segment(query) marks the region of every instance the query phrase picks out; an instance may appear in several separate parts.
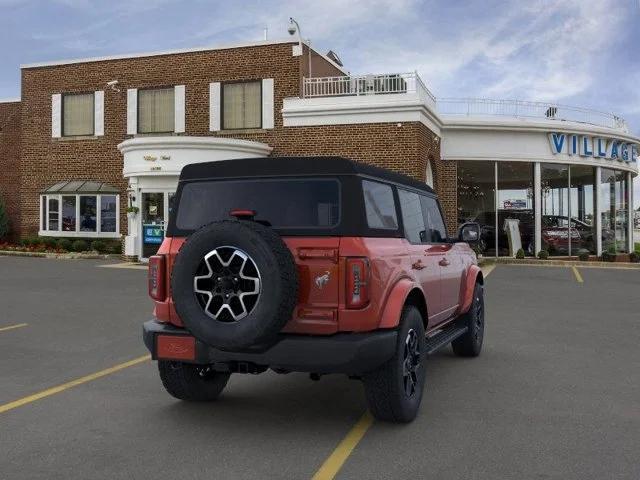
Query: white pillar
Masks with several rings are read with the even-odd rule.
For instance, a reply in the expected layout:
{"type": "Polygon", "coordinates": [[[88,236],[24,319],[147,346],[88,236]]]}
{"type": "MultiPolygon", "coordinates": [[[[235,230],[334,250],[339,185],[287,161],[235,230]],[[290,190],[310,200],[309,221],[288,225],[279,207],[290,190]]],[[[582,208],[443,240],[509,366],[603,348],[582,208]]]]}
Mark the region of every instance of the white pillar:
{"type": "Polygon", "coordinates": [[[601,212],[601,167],[596,167],[596,176],[594,192],[595,212],[596,238],[596,254],[601,257],[602,253],[602,235],[601,212]]]}
{"type": "MultiPolygon", "coordinates": [[[[140,220],[142,213],[140,209],[137,214],[127,214],[128,220],[128,226],[127,235],[125,238],[125,250],[124,254],[131,257],[135,256],[140,258],[140,245],[138,233],[140,229],[140,220]]],[[[136,177],[131,177],[129,185],[129,192],[136,200],[130,202],[130,206],[137,206],[139,209],[141,205],[140,191],[136,177]]]]}
{"type": "Polygon", "coordinates": [[[627,172],[628,199],[628,252],[630,253],[634,251],[634,207],[634,196],[633,181],[633,177],[631,172],[627,172]]]}
{"type": "Polygon", "coordinates": [[[537,253],[542,249],[541,226],[542,213],[541,190],[541,164],[538,162],[534,162],[534,209],[535,247],[534,255],[537,256],[537,253]]]}

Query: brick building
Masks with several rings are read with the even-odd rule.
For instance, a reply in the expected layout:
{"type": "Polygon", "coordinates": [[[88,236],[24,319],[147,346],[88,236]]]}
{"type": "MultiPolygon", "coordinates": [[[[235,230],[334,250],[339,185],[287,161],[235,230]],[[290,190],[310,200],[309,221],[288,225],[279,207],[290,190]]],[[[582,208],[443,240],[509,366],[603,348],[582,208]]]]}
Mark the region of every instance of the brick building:
{"type": "MultiPolygon", "coordinates": [[[[590,219],[594,252],[601,251],[609,228],[604,225],[631,207],[629,185],[637,170],[636,156],[638,140],[608,117],[589,123],[563,116],[564,110],[550,115],[536,111],[537,105],[527,101],[532,111],[528,117],[488,111],[471,112],[469,100],[441,100],[437,101],[415,73],[353,77],[332,59],[308,48],[290,40],[212,48],[43,63],[21,66],[21,101],[0,103],[0,191],[8,206],[15,236],[31,235],[92,238],[123,238],[125,254],[144,258],[152,254],[161,238],[181,168],[188,163],[255,156],[339,155],[395,170],[433,185],[440,196],[449,231],[453,234],[460,220],[475,220],[487,225],[486,253],[501,254],[506,248],[499,230],[504,217],[531,217],[531,231],[521,231],[521,244],[531,252],[539,250],[544,243],[542,224],[544,216],[563,216],[555,211],[554,194],[562,195],[562,176],[544,185],[545,165],[579,163],[592,169],[590,188],[579,187],[576,203],[580,220],[590,219]],[[562,119],[562,138],[588,138],[592,149],[603,138],[606,150],[616,143],[628,153],[624,162],[611,155],[573,155],[568,150],[552,152],[547,135],[558,130],[562,119]],[[621,192],[627,203],[605,211],[598,195],[584,193],[595,186],[613,164],[613,196],[621,192]],[[545,194],[550,189],[553,208],[547,208],[545,194]],[[127,216],[127,207],[140,209],[127,216]]],[[[629,222],[614,232],[628,249],[629,222]]]]}

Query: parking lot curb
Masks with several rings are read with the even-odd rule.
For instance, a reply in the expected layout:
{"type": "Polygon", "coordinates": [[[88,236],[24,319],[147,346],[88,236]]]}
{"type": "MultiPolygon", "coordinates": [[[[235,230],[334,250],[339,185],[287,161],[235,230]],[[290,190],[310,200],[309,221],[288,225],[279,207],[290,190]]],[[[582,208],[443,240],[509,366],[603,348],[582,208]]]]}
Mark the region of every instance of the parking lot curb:
{"type": "Polygon", "coordinates": [[[0,250],[0,256],[11,256],[24,257],[39,258],[62,259],[121,259],[121,254],[110,254],[88,253],[59,253],[37,252],[9,251],[11,250],[0,250]]]}
{"type": "Polygon", "coordinates": [[[530,259],[494,258],[492,259],[484,259],[485,261],[481,263],[479,262],[480,265],[487,265],[492,263],[496,264],[519,265],[546,266],[578,267],[595,268],[626,269],[640,269],[640,263],[618,262],[588,261],[566,260],[544,260],[530,259]]]}

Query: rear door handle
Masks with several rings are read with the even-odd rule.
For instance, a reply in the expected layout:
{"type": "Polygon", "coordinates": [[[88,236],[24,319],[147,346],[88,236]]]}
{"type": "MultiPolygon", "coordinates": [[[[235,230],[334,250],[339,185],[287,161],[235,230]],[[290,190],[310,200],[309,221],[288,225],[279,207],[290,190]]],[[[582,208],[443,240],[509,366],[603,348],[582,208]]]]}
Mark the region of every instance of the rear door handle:
{"type": "Polygon", "coordinates": [[[444,258],[440,260],[439,263],[440,266],[447,266],[451,263],[445,258],[444,258]]]}

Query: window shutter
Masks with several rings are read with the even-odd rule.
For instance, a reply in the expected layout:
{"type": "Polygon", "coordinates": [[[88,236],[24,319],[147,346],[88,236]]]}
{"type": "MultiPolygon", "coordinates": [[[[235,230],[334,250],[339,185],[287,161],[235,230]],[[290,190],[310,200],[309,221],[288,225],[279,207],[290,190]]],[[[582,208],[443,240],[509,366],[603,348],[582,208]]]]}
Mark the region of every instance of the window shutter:
{"type": "Polygon", "coordinates": [[[274,79],[270,78],[262,80],[262,129],[274,129],[274,79]]]}
{"type": "Polygon", "coordinates": [[[104,136],[104,91],[94,91],[94,136],[104,136]]]}
{"type": "Polygon", "coordinates": [[[132,135],[138,134],[137,133],[137,89],[127,89],[127,134],[132,135]]]}
{"type": "Polygon", "coordinates": [[[209,131],[217,131],[221,130],[221,86],[219,82],[209,83],[209,92],[210,122],[209,131]]]}
{"type": "Polygon", "coordinates": [[[52,97],[51,125],[52,129],[52,138],[61,138],[61,104],[62,98],[61,94],[53,94],[52,97]]]}
{"type": "Polygon", "coordinates": [[[174,129],[175,133],[181,133],[185,132],[185,85],[178,85],[174,87],[174,129]]]}

